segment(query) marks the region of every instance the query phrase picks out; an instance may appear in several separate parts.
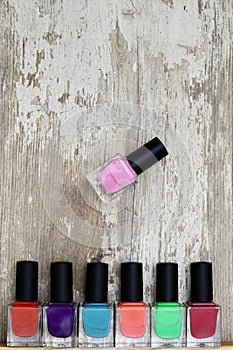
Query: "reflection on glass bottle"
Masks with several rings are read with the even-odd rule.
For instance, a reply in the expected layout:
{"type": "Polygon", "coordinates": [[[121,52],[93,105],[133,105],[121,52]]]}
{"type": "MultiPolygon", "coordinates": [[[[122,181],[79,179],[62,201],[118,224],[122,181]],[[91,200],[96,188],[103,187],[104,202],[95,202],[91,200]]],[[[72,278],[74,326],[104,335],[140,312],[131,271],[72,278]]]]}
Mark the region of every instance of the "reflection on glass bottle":
{"type": "Polygon", "coordinates": [[[116,347],[146,347],[150,345],[150,317],[149,306],[143,302],[143,283],[142,264],[135,262],[121,263],[121,300],[116,307],[116,321],[115,344],[116,347]]]}
{"type": "Polygon", "coordinates": [[[72,263],[68,262],[55,262],[51,264],[51,298],[49,303],[44,306],[44,316],[43,339],[43,343],[45,346],[66,347],[77,347],[77,308],[73,300],[73,286],[72,263]]]}
{"type": "Polygon", "coordinates": [[[113,306],[107,302],[108,284],[108,264],[102,263],[88,263],[86,271],[86,282],[85,303],[80,307],[79,322],[79,347],[111,347],[114,345],[113,332],[113,306]]]}
{"type": "Polygon", "coordinates": [[[212,263],[208,262],[196,262],[191,264],[191,300],[186,304],[187,308],[187,347],[219,347],[221,344],[221,313],[220,306],[213,302],[213,293],[212,270],[212,263]]]}
{"type": "Polygon", "coordinates": [[[156,347],[184,347],[186,344],[186,311],[184,306],[178,302],[178,264],[174,263],[158,263],[156,266],[156,302],[152,304],[151,313],[151,346],[156,347]]]}
{"type": "Polygon", "coordinates": [[[37,301],[38,293],[38,263],[34,261],[18,261],[16,268],[16,301],[8,307],[8,322],[7,345],[10,346],[41,346],[41,304],[37,301]]]}
{"type": "Polygon", "coordinates": [[[86,176],[88,180],[102,201],[108,202],[123,190],[137,182],[138,175],[139,175],[163,158],[169,154],[162,142],[156,137],[125,157],[118,154],[111,159],[104,165],[86,176]]]}

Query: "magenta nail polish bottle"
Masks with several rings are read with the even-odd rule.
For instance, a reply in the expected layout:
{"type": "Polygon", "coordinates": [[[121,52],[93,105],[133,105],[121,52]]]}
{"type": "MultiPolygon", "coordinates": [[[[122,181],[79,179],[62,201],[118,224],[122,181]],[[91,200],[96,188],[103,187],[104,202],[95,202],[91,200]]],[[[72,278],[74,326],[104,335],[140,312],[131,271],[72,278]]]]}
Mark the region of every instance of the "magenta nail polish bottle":
{"type": "Polygon", "coordinates": [[[103,202],[108,202],[122,191],[137,182],[137,177],[142,173],[164,157],[168,155],[167,150],[161,141],[156,137],[125,157],[124,157],[119,154],[115,155],[112,159],[103,166],[97,169],[93,172],[87,175],[88,180],[103,202]]]}
{"type": "Polygon", "coordinates": [[[51,264],[51,298],[49,303],[44,306],[43,311],[44,318],[43,337],[43,342],[44,346],[53,347],[77,347],[77,309],[76,305],[73,301],[73,286],[72,263],[68,262],[55,262],[51,264]]]}
{"type": "Polygon", "coordinates": [[[200,261],[202,262],[195,262],[191,263],[191,300],[186,304],[187,310],[187,347],[221,347],[221,308],[213,300],[213,290],[212,267],[212,263],[210,262],[200,261]]]}

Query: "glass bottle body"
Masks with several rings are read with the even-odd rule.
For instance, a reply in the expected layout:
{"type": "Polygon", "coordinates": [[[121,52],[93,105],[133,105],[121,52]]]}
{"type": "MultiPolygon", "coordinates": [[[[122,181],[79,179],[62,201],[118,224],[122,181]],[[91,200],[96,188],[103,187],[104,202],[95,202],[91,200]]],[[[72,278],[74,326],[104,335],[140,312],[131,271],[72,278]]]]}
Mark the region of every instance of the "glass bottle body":
{"type": "Polygon", "coordinates": [[[220,306],[214,303],[215,302],[197,303],[190,302],[186,304],[187,310],[187,347],[219,347],[221,344],[221,311],[220,306]]]}
{"type": "Polygon", "coordinates": [[[151,346],[156,347],[184,347],[186,344],[186,311],[185,306],[177,302],[157,302],[152,305],[151,310],[151,346]]]}
{"type": "Polygon", "coordinates": [[[85,303],[80,306],[79,321],[79,347],[114,347],[114,312],[113,305],[109,303],[85,303]]]}
{"type": "Polygon", "coordinates": [[[116,197],[120,192],[129,187],[137,181],[137,175],[131,166],[128,160],[124,157],[119,154],[117,154],[105,164],[86,176],[89,182],[103,202],[108,202],[112,199],[116,197]]]}
{"type": "Polygon", "coordinates": [[[146,347],[150,346],[150,310],[149,306],[145,303],[141,302],[119,302],[116,306],[116,324],[115,326],[116,330],[115,335],[115,347],[146,347]]]}
{"type": "Polygon", "coordinates": [[[17,301],[8,306],[8,320],[7,343],[8,346],[42,346],[42,312],[41,303],[36,301],[27,302],[25,301],[17,301]]]}
{"type": "Polygon", "coordinates": [[[43,308],[43,345],[49,347],[77,347],[77,314],[78,310],[76,304],[71,302],[53,302],[46,304],[43,308]]]}

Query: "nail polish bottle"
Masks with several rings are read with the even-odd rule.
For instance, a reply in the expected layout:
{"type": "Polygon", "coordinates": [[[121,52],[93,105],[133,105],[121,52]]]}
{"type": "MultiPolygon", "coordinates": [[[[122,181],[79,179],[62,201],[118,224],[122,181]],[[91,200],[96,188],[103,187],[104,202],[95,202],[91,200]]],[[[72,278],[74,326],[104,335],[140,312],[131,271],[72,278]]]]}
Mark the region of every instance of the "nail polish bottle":
{"type": "Polygon", "coordinates": [[[221,344],[221,313],[220,306],[213,302],[213,294],[212,271],[212,263],[208,262],[196,262],[191,264],[191,299],[187,304],[187,347],[219,347],[221,344]]]}
{"type": "Polygon", "coordinates": [[[178,302],[178,264],[174,263],[158,263],[156,266],[156,302],[152,304],[151,313],[151,347],[184,347],[186,344],[186,310],[184,305],[178,302]]]}
{"type": "Polygon", "coordinates": [[[122,191],[122,190],[127,188],[137,182],[137,177],[142,173],[164,157],[168,155],[167,150],[161,141],[156,137],[125,157],[124,157],[119,154],[115,155],[112,159],[102,166],[86,176],[88,180],[103,202],[108,202],[122,191]]]}
{"type": "Polygon", "coordinates": [[[46,304],[43,308],[43,345],[49,347],[77,347],[77,307],[73,300],[73,285],[72,262],[52,262],[50,271],[51,283],[50,291],[51,295],[50,302],[46,304]]]}
{"type": "Polygon", "coordinates": [[[114,347],[114,342],[113,326],[114,318],[113,305],[107,302],[108,286],[108,264],[104,263],[100,263],[87,263],[86,272],[86,280],[85,303],[82,304],[80,308],[79,319],[79,347],[114,347]]]}
{"type": "Polygon", "coordinates": [[[38,295],[38,262],[34,261],[18,261],[16,267],[16,301],[8,306],[8,321],[7,344],[9,346],[41,346],[41,325],[42,311],[40,302],[37,301],[38,295]]]}
{"type": "Polygon", "coordinates": [[[118,347],[146,347],[150,346],[150,313],[149,306],[143,302],[143,280],[142,263],[134,262],[121,263],[121,301],[116,305],[115,346],[118,347]]]}

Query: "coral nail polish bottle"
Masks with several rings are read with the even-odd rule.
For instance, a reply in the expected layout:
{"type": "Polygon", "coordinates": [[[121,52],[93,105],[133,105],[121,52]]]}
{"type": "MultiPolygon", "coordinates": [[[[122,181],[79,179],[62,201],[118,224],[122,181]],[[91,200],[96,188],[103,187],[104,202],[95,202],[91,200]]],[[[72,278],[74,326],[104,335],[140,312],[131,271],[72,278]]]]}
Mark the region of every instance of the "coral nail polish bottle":
{"type": "Polygon", "coordinates": [[[149,306],[143,302],[143,280],[142,263],[134,262],[121,263],[121,300],[116,307],[116,316],[115,347],[146,347],[150,346],[150,313],[149,306]]]}
{"type": "Polygon", "coordinates": [[[113,327],[114,317],[113,306],[107,302],[108,286],[108,264],[104,263],[87,263],[86,274],[86,282],[85,303],[81,305],[79,316],[79,347],[114,347],[114,342],[113,327]]]}
{"type": "Polygon", "coordinates": [[[72,262],[53,262],[51,265],[50,275],[51,273],[51,286],[50,290],[51,294],[50,302],[46,304],[43,308],[43,342],[44,346],[53,347],[77,347],[77,307],[73,300],[73,285],[72,262]]]}
{"type": "Polygon", "coordinates": [[[41,319],[42,311],[40,302],[37,301],[38,293],[38,262],[32,261],[18,261],[16,267],[16,301],[11,304],[8,308],[8,321],[7,344],[9,346],[41,346],[41,319]]]}
{"type": "Polygon", "coordinates": [[[125,157],[118,154],[103,166],[86,176],[88,180],[103,202],[107,202],[120,193],[123,189],[127,188],[136,182],[139,175],[163,158],[168,155],[167,150],[161,141],[156,137],[151,140],[132,153],[125,157]]]}
{"type": "Polygon", "coordinates": [[[212,272],[212,263],[208,262],[196,262],[191,264],[191,300],[187,304],[187,347],[219,347],[221,344],[221,315],[220,306],[213,302],[212,272]]]}
{"type": "Polygon", "coordinates": [[[156,266],[156,302],[152,304],[151,313],[151,347],[184,347],[186,344],[186,311],[185,306],[178,302],[178,264],[174,263],[158,263],[156,266]]]}

